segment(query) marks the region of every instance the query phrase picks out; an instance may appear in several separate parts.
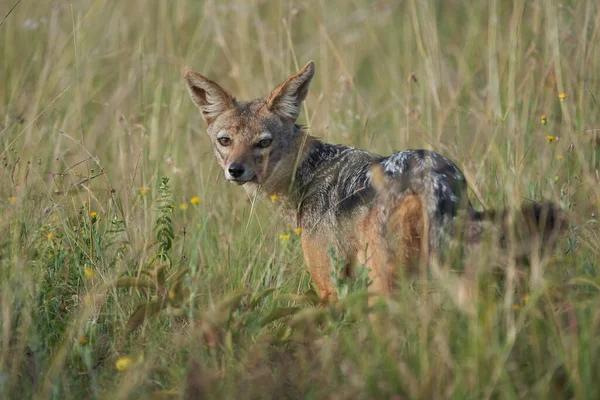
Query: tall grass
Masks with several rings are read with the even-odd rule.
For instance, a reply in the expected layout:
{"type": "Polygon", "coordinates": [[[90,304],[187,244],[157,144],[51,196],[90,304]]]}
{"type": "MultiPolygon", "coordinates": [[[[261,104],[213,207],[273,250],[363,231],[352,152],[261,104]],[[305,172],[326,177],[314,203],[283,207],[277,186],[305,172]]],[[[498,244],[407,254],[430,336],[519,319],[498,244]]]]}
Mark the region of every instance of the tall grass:
{"type": "Polygon", "coordinates": [[[526,0],[477,2],[447,0],[365,1],[144,1],[140,0],[20,1],[0,1],[0,19],[16,6],[0,25],[0,222],[0,398],[202,398],[599,398],[600,390],[598,239],[600,92],[600,7],[596,1],[526,0]],[[212,156],[202,121],[186,93],[181,74],[188,68],[204,73],[244,99],[262,96],[311,58],[318,65],[303,119],[315,136],[384,154],[410,147],[437,149],[458,163],[469,179],[472,202],[479,208],[502,208],[526,199],[555,201],[571,214],[570,228],[553,257],[524,270],[512,264],[505,279],[493,276],[482,259],[479,289],[470,304],[458,302],[457,275],[444,270],[426,281],[402,284],[396,295],[378,308],[377,324],[370,323],[365,298],[366,281],[336,281],[342,298],[337,305],[320,305],[303,264],[298,233],[282,224],[263,204],[249,200],[242,189],[226,185],[212,156]]]}

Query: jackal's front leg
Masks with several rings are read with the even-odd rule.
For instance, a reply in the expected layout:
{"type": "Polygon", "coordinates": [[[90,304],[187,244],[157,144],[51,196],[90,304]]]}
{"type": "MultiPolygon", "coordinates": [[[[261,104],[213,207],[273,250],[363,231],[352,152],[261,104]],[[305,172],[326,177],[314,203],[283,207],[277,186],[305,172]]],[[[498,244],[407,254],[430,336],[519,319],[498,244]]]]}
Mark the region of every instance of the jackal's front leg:
{"type": "Polygon", "coordinates": [[[330,302],[337,302],[337,294],[331,278],[332,265],[328,250],[327,241],[317,235],[303,235],[302,240],[302,247],[309,272],[313,281],[319,290],[321,298],[330,302]]]}

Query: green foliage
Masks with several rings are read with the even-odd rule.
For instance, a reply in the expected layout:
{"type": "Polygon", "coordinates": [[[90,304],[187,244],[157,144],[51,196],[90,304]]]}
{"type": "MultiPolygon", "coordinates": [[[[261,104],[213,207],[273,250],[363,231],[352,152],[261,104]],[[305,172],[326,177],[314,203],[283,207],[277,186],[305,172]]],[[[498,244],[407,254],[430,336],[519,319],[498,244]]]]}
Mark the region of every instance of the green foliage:
{"type": "Polygon", "coordinates": [[[171,190],[169,186],[169,179],[166,177],[162,177],[160,181],[159,190],[158,188],[159,197],[157,201],[158,207],[158,216],[155,225],[156,238],[158,242],[158,251],[156,255],[157,259],[161,262],[168,262],[170,266],[172,263],[169,253],[172,247],[174,236],[172,217],[174,206],[172,199],[171,190]]]}
{"type": "Polygon", "coordinates": [[[350,272],[347,266],[347,261],[336,257],[334,250],[330,248],[330,260],[331,258],[333,268],[330,274],[339,299],[345,299],[349,293],[359,291],[366,291],[371,284],[368,274],[369,270],[363,265],[354,266],[350,272]]]}
{"type": "Polygon", "coordinates": [[[142,276],[137,278],[127,277],[118,279],[114,284],[114,288],[134,288],[147,290],[145,302],[137,306],[127,322],[124,333],[126,337],[141,325],[148,318],[157,315],[169,307],[173,307],[172,313],[176,315],[185,314],[180,307],[184,306],[189,296],[189,290],[187,290],[185,281],[189,268],[180,268],[177,272],[172,271],[172,261],[169,253],[175,237],[173,227],[172,215],[174,207],[168,178],[162,176],[158,190],[159,196],[157,200],[158,208],[158,214],[155,224],[154,229],[158,243],[156,255],[151,259],[146,268],[141,271],[142,276]]]}

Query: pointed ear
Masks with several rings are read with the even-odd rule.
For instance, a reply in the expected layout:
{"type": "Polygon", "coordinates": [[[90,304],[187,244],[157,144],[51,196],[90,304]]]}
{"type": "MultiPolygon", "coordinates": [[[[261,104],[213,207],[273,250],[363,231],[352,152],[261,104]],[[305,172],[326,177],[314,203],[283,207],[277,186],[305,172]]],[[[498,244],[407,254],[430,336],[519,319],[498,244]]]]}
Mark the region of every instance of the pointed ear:
{"type": "Polygon", "coordinates": [[[188,70],[184,76],[190,96],[200,111],[203,118],[209,125],[212,122],[223,112],[234,107],[235,101],[232,96],[227,93],[221,86],[198,73],[188,70]]]}
{"type": "Polygon", "coordinates": [[[288,79],[277,88],[273,90],[267,99],[267,106],[269,110],[283,119],[288,121],[295,122],[299,116],[301,111],[301,106],[307,95],[310,83],[314,75],[315,70],[314,61],[309,61],[300,71],[288,79]]]}

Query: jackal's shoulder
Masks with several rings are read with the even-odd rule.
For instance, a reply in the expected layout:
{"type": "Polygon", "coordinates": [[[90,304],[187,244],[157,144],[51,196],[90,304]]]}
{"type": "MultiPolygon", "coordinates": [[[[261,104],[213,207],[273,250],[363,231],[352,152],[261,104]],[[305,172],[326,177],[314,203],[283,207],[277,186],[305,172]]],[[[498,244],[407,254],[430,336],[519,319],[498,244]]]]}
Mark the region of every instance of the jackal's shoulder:
{"type": "Polygon", "coordinates": [[[322,181],[333,183],[337,181],[337,185],[339,189],[343,189],[343,184],[348,184],[351,186],[355,183],[357,183],[355,178],[363,179],[367,177],[370,165],[381,157],[363,150],[347,146],[328,144],[316,140],[297,172],[299,181],[307,183],[318,183],[322,181]]]}

